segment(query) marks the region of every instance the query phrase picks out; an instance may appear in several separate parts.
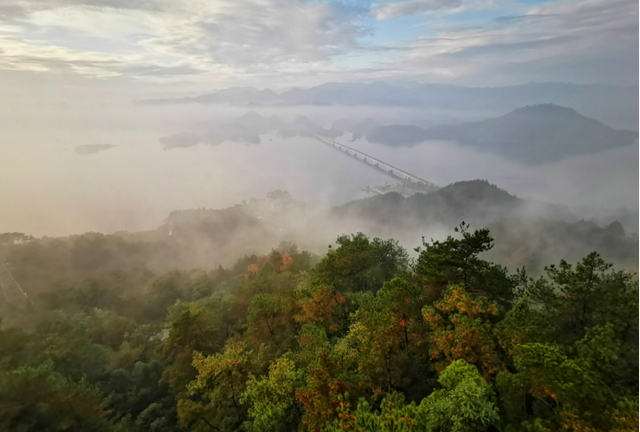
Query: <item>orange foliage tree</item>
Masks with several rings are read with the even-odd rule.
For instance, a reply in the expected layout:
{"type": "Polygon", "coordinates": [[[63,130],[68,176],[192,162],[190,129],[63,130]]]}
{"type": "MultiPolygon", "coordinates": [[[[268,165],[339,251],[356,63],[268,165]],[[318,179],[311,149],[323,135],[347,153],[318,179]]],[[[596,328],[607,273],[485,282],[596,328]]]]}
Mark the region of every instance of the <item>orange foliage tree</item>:
{"type": "Polygon", "coordinates": [[[327,342],[321,348],[316,351],[315,356],[306,369],[306,381],[305,386],[297,391],[296,398],[304,407],[305,411],[302,427],[303,431],[320,431],[336,417],[340,408],[344,406],[344,401],[349,400],[355,403],[365,386],[366,378],[358,372],[353,358],[327,342]]]}
{"type": "Polygon", "coordinates": [[[304,324],[318,322],[324,327],[327,332],[334,332],[338,329],[333,317],[334,307],[341,301],[343,304],[344,300],[340,294],[335,295],[332,288],[323,284],[315,284],[311,284],[297,291],[298,304],[301,309],[294,319],[299,323],[304,324]]]}
{"type": "Polygon", "coordinates": [[[502,370],[504,366],[496,351],[496,343],[493,336],[492,326],[488,318],[497,315],[498,309],[495,303],[489,301],[482,297],[473,296],[460,287],[451,286],[444,292],[440,301],[431,306],[425,306],[422,312],[427,325],[431,333],[429,341],[429,351],[435,367],[438,371],[442,371],[452,362],[459,359],[463,359],[468,363],[476,365],[485,377],[495,374],[502,370]]]}
{"type": "Polygon", "coordinates": [[[413,373],[406,370],[403,366],[411,354],[408,350],[417,348],[417,343],[420,339],[425,327],[421,318],[419,305],[423,297],[421,288],[408,283],[405,279],[397,277],[386,283],[375,295],[368,293],[360,297],[361,306],[352,316],[349,331],[342,344],[353,348],[359,369],[377,385],[378,391],[390,392],[394,389],[407,385],[413,378],[413,373]]]}
{"type": "Polygon", "coordinates": [[[292,263],[293,263],[293,259],[289,254],[288,252],[284,254],[282,258],[282,265],[281,269],[284,270],[286,270],[291,267],[292,263]]]}

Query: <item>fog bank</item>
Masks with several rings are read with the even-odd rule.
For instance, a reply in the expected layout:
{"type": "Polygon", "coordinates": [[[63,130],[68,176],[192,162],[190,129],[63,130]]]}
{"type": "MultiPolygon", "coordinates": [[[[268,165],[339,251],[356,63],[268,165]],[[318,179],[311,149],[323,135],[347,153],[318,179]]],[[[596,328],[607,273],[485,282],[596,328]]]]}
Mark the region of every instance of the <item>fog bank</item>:
{"type": "MultiPolygon", "coordinates": [[[[64,105],[50,103],[37,110],[3,110],[0,181],[0,232],[17,231],[38,235],[62,235],[89,231],[112,232],[123,230],[135,231],[156,228],[172,210],[192,208],[227,208],[252,197],[261,197],[271,190],[284,189],[306,204],[308,214],[366,196],[363,187],[394,180],[310,138],[298,137],[284,139],[271,135],[262,135],[260,144],[225,142],[217,146],[201,145],[188,148],[163,150],[158,137],[183,131],[200,131],[246,113],[248,108],[205,106],[141,106],[130,103],[97,105],[91,108],[84,100],[64,105]],[[104,144],[116,146],[98,153],[82,155],[74,151],[75,147],[89,144],[104,144]]],[[[406,148],[391,148],[358,140],[351,142],[349,134],[338,140],[441,185],[462,180],[483,178],[519,196],[531,199],[588,207],[599,211],[621,207],[633,210],[638,208],[638,147],[628,148],[569,159],[546,165],[530,167],[448,142],[433,141],[406,148]]],[[[434,112],[406,109],[312,107],[254,108],[261,115],[277,115],[287,122],[302,114],[326,128],[341,117],[362,120],[370,116],[384,123],[428,124],[484,118],[495,113],[451,111],[434,112]]]]}

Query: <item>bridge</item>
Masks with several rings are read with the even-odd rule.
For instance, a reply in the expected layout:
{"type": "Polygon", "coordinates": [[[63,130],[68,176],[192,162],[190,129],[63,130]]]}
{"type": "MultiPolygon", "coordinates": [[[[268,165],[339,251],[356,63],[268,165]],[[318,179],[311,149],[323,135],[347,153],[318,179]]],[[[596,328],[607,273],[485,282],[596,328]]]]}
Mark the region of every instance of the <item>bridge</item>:
{"type": "Polygon", "coordinates": [[[0,308],[4,307],[23,306],[31,302],[22,288],[15,279],[2,259],[0,259],[0,287],[2,290],[2,297],[0,297],[0,308]]]}
{"type": "Polygon", "coordinates": [[[409,172],[392,165],[372,156],[348,146],[320,135],[314,134],[314,138],[323,143],[341,151],[346,154],[384,173],[411,185],[417,189],[426,192],[434,191],[441,187],[427,180],[409,172]]]}

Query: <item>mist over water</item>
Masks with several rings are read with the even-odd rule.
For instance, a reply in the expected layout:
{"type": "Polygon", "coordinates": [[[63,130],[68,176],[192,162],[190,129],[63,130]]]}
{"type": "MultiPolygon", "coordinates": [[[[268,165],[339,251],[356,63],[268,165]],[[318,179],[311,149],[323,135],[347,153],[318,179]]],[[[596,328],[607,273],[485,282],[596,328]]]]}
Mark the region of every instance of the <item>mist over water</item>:
{"type": "Polygon", "coordinates": [[[108,232],[156,228],[172,210],[191,208],[226,208],[252,197],[261,197],[273,189],[285,189],[306,203],[310,211],[344,202],[363,195],[360,191],[365,185],[383,182],[386,176],[344,157],[313,139],[298,137],[287,139],[264,135],[259,145],[228,141],[216,146],[202,144],[194,147],[164,150],[157,138],[177,131],[205,129],[207,124],[242,115],[247,110],[195,108],[175,109],[128,106],[118,115],[117,109],[92,111],[94,118],[79,109],[62,118],[54,112],[34,120],[37,127],[27,128],[15,123],[7,129],[6,140],[0,148],[0,160],[12,162],[0,169],[0,205],[4,210],[0,215],[1,231],[18,231],[41,235],[60,235],[90,231],[108,232]],[[112,144],[117,146],[96,154],[80,155],[74,151],[75,146],[96,143],[112,144]]]}
{"type": "Polygon", "coordinates": [[[605,152],[562,160],[549,164],[528,166],[493,155],[445,141],[430,141],[411,147],[393,148],[360,140],[350,143],[347,139],[337,139],[352,147],[382,159],[439,184],[444,185],[462,180],[485,179],[523,198],[580,206],[597,206],[638,208],[638,147],[616,149],[605,152]]]}
{"type": "MultiPolygon", "coordinates": [[[[299,136],[285,139],[271,135],[263,135],[259,144],[227,142],[214,146],[201,144],[194,147],[165,150],[157,140],[161,136],[183,131],[203,132],[213,125],[236,118],[251,110],[247,108],[184,105],[156,107],[126,103],[88,109],[84,105],[53,106],[26,114],[5,112],[3,142],[0,148],[0,160],[4,161],[0,174],[0,232],[16,231],[39,235],[62,235],[92,231],[108,232],[155,229],[172,210],[192,208],[226,208],[253,197],[262,197],[271,190],[284,189],[306,204],[308,214],[366,196],[362,188],[395,180],[313,139],[299,136]],[[117,146],[95,154],[79,155],[74,147],[87,144],[108,144],[117,146]]],[[[394,148],[368,142],[364,139],[352,141],[349,133],[337,140],[441,185],[478,178],[486,179],[516,195],[531,199],[582,206],[632,209],[638,207],[638,146],[568,159],[545,165],[527,166],[446,141],[428,141],[415,146],[394,148]]],[[[254,108],[261,115],[277,115],[288,123],[300,114],[327,128],[337,119],[350,118],[359,121],[371,116],[387,123],[413,123],[481,118],[491,113],[447,112],[434,113],[417,110],[370,107],[335,108],[323,107],[254,108]]]]}
{"type": "Polygon", "coordinates": [[[51,144],[41,144],[28,149],[2,148],[2,157],[10,157],[16,164],[2,172],[2,207],[13,210],[3,213],[0,222],[7,231],[23,231],[41,235],[57,235],[89,231],[111,232],[121,230],[155,229],[172,210],[192,208],[225,208],[237,204],[243,199],[263,196],[273,189],[285,189],[317,209],[320,203],[332,205],[361,196],[360,189],[368,184],[382,182],[385,176],[341,156],[314,140],[299,137],[285,141],[275,137],[258,145],[229,142],[216,146],[201,145],[191,148],[164,151],[153,134],[132,134],[133,145],[122,145],[98,154],[81,156],[68,149],[51,144]]]}

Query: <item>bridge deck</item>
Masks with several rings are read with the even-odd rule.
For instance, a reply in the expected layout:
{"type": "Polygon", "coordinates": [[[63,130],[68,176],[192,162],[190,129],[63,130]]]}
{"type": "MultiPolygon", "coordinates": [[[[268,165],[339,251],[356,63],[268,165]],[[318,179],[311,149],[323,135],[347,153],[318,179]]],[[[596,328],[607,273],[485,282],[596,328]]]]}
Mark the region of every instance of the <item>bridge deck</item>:
{"type": "Polygon", "coordinates": [[[409,172],[392,165],[358,150],[330,139],[317,135],[313,135],[317,140],[333,147],[361,161],[365,162],[369,165],[381,171],[398,179],[405,180],[415,183],[428,188],[439,189],[439,186],[427,180],[409,172]]]}
{"type": "Polygon", "coordinates": [[[14,278],[4,262],[0,258],[0,286],[3,295],[0,301],[0,306],[15,306],[24,305],[25,303],[30,302],[26,294],[14,278]]]}

